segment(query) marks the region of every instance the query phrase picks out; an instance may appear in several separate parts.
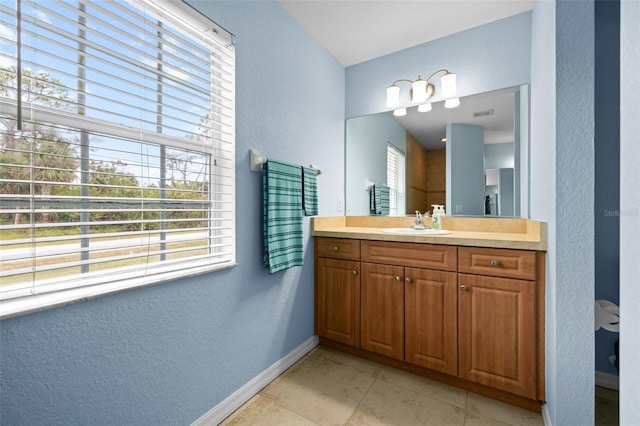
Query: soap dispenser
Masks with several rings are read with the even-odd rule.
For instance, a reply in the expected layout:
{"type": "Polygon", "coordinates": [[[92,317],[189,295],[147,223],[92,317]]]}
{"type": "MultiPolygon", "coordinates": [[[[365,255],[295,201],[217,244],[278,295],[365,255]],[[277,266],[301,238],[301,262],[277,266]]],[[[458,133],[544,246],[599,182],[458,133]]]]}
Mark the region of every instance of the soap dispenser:
{"type": "Polygon", "coordinates": [[[438,230],[442,229],[441,219],[445,216],[445,212],[444,207],[443,205],[432,205],[433,209],[432,220],[432,227],[434,230],[438,230]]]}

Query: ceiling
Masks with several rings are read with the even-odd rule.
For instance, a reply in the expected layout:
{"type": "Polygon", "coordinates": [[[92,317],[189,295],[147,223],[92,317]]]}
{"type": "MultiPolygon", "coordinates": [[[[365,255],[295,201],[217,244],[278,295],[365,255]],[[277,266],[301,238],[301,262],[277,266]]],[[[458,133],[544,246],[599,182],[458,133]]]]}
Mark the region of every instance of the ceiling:
{"type": "Polygon", "coordinates": [[[278,0],[284,9],[332,54],[345,67],[408,48],[497,20],[528,11],[533,8],[533,0],[335,0],[278,0]]]}
{"type": "MultiPolygon", "coordinates": [[[[353,65],[491,22],[531,10],[533,6],[533,0],[333,0],[278,0],[284,9],[316,39],[345,67],[353,65]]],[[[461,105],[454,109],[444,109],[441,103],[435,104],[432,111],[425,113],[409,110],[407,116],[397,119],[427,149],[443,148],[439,138],[444,136],[446,122],[476,124],[485,126],[485,143],[495,143],[513,141],[513,91],[494,91],[484,97],[466,97],[461,100],[461,105]],[[473,113],[494,109],[494,115],[474,119],[473,113]]]]}

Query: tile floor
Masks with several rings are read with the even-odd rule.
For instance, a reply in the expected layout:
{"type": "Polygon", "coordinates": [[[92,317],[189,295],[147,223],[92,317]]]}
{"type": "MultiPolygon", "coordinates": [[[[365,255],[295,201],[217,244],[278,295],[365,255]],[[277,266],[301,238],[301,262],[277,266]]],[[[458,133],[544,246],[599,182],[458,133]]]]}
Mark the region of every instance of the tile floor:
{"type": "Polygon", "coordinates": [[[486,426],[516,426],[543,425],[541,415],[396,369],[365,360],[324,347],[318,346],[271,383],[224,421],[222,425],[386,425],[486,426]]]}

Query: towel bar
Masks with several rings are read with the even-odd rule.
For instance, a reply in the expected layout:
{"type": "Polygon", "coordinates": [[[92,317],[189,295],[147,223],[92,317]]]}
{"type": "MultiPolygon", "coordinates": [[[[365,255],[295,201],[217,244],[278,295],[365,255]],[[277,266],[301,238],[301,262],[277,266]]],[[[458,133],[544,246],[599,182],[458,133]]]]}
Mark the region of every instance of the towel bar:
{"type": "MultiPolygon", "coordinates": [[[[250,149],[250,170],[254,172],[259,172],[261,169],[261,165],[268,161],[267,157],[263,155],[258,151],[254,149],[250,149]]],[[[319,176],[322,173],[318,166],[311,164],[309,167],[315,170],[319,176]]]]}

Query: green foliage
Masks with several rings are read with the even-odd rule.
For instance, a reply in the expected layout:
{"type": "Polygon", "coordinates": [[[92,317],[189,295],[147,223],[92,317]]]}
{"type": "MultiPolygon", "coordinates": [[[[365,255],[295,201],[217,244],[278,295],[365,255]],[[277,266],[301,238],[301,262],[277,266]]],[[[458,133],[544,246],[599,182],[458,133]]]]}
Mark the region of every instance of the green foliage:
{"type": "MultiPolygon", "coordinates": [[[[90,233],[103,233],[148,230],[160,230],[160,221],[167,220],[166,229],[204,227],[208,218],[208,189],[200,174],[206,172],[200,153],[176,149],[168,149],[165,163],[167,182],[163,190],[155,186],[143,187],[134,174],[126,171],[124,163],[104,161],[91,161],[88,170],[82,171],[75,147],[78,141],[71,140],[73,132],[66,132],[53,125],[23,121],[20,132],[16,118],[9,116],[0,116],[0,194],[25,195],[20,198],[13,198],[3,203],[7,208],[27,209],[32,191],[42,197],[42,202],[52,209],[59,207],[59,212],[37,214],[33,219],[27,214],[0,214],[0,224],[21,223],[77,223],[88,219],[92,223],[90,233]],[[87,172],[89,217],[84,219],[80,213],[72,212],[74,206],[69,204],[68,200],[81,196],[80,175],[87,172]],[[203,169],[194,177],[193,166],[199,162],[203,169]],[[121,225],[99,224],[102,222],[125,222],[121,225]],[[202,219],[194,222],[172,222],[186,219],[202,219]]],[[[20,80],[21,101],[53,109],[74,112],[74,100],[62,83],[45,72],[22,69],[20,80]]],[[[16,101],[18,94],[18,79],[16,67],[0,67],[0,98],[16,101]]],[[[60,228],[50,227],[46,231],[58,236],[73,229],[80,234],[78,227],[60,228]]],[[[206,127],[208,118],[204,117],[201,124],[206,127]]]]}

